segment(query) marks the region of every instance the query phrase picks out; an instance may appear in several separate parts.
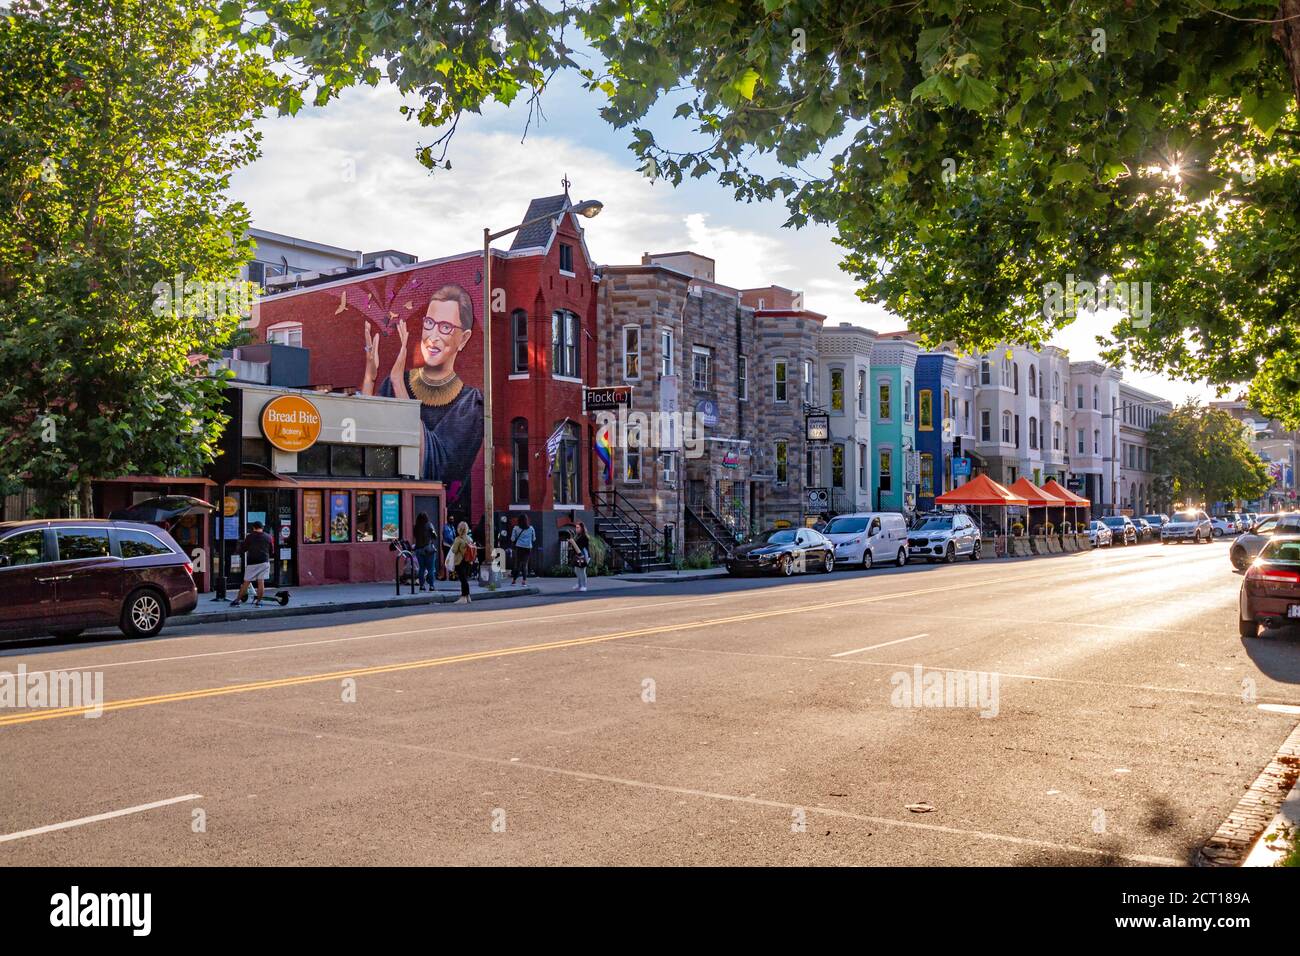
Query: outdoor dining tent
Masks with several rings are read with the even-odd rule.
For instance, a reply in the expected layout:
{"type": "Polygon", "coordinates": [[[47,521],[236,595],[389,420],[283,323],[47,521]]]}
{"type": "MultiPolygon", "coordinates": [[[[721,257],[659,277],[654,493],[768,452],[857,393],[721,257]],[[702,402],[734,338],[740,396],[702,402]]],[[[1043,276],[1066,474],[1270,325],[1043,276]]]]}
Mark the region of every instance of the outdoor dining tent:
{"type": "MultiPolygon", "coordinates": [[[[1044,508],[1045,525],[1049,519],[1046,509],[1052,507],[1061,507],[1063,512],[1062,518],[1064,522],[1064,508],[1072,506],[1073,502],[1068,501],[1035,485],[1027,478],[1022,476],[1009,487],[1010,491],[1027,499],[1029,503],[1029,508],[1044,508]]],[[[1026,532],[1030,531],[1026,520],[1026,532]]]]}
{"type": "Polygon", "coordinates": [[[937,505],[963,505],[977,507],[1002,507],[1003,527],[1003,536],[1007,535],[1007,516],[1006,507],[1011,506],[1028,506],[1027,499],[1015,493],[984,475],[979,475],[959,487],[939,496],[935,500],[937,505]]]}
{"type": "Polygon", "coordinates": [[[1077,508],[1090,508],[1090,500],[1077,495],[1058,483],[1054,479],[1050,479],[1042,485],[1042,490],[1063,499],[1075,508],[1074,532],[1079,534],[1077,508]]]}

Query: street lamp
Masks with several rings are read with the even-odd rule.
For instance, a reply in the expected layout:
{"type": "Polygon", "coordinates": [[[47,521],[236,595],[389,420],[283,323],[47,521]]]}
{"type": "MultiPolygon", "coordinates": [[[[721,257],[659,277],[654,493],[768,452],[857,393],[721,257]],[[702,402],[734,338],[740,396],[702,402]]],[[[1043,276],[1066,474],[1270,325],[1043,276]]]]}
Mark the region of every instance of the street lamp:
{"type": "Polygon", "coordinates": [[[566,188],[566,203],[560,210],[543,216],[536,217],[504,230],[493,232],[485,226],[483,252],[483,364],[484,430],[483,441],[485,458],[484,479],[484,528],[485,532],[484,551],[490,576],[493,569],[495,535],[494,528],[494,459],[492,385],[491,310],[491,242],[534,224],[547,221],[557,221],[567,214],[572,213],[591,219],[598,215],[603,208],[603,203],[596,200],[585,200],[576,204],[568,201],[566,188]]]}

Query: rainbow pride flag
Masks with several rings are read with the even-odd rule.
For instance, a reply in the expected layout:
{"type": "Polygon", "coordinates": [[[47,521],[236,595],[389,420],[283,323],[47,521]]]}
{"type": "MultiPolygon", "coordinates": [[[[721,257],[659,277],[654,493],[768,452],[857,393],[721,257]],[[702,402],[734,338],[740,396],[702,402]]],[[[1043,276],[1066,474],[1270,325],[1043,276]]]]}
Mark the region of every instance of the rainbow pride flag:
{"type": "Polygon", "coordinates": [[[612,483],[613,475],[613,452],[609,437],[609,426],[606,426],[598,431],[595,442],[595,453],[602,463],[604,468],[604,480],[606,484],[612,483]]]}

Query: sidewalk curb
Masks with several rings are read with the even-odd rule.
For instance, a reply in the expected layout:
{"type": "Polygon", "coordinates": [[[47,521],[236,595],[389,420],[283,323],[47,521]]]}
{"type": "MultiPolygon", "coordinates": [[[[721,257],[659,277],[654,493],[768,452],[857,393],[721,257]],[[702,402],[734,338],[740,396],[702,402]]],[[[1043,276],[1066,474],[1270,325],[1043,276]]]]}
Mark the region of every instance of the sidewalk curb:
{"type": "Polygon", "coordinates": [[[710,571],[702,570],[696,573],[684,573],[668,577],[652,577],[653,571],[643,574],[635,572],[610,575],[608,576],[613,579],[635,583],[684,583],[703,580],[710,580],[728,577],[724,569],[721,573],[717,569],[710,571]]]}
{"type": "Polygon", "coordinates": [[[1274,757],[1260,774],[1225,821],[1198,852],[1196,866],[1212,867],[1240,866],[1249,854],[1253,846],[1271,824],[1300,775],[1300,725],[1297,725],[1274,757]]]}
{"type": "MultiPolygon", "coordinates": [[[[257,610],[233,610],[195,615],[190,614],[168,618],[163,630],[180,627],[229,622],[338,613],[360,610],[411,607],[454,603],[459,597],[458,592],[431,592],[422,598],[418,595],[344,603],[335,603],[264,608],[257,610]]],[[[485,591],[472,595],[472,603],[541,594],[540,588],[531,586],[501,591],[485,591]]]]}

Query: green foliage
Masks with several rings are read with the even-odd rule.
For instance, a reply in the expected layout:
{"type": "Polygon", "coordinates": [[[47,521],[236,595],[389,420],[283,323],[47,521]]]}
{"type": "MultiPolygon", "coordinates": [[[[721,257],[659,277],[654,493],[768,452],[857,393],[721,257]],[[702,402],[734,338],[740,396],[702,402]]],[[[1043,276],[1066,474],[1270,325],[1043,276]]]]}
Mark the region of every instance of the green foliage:
{"type": "Polygon", "coordinates": [[[1170,477],[1173,497],[1190,505],[1204,504],[1211,508],[1216,501],[1249,500],[1261,496],[1272,484],[1267,465],[1251,448],[1243,425],[1227,413],[1192,401],[1177,407],[1172,413],[1157,420],[1148,431],[1149,448],[1156,466],[1170,477]]]}
{"type": "Polygon", "coordinates": [[[528,94],[530,110],[553,70],[579,68],[588,87],[606,95],[603,119],[624,130],[645,175],[673,182],[711,174],[743,200],[784,198],[794,227],[817,221],[833,224],[863,299],[883,302],[933,344],[949,340],[970,351],[1008,340],[1040,345],[1071,318],[1043,313],[1044,285],[1075,278],[1152,284],[1152,316],[1093,321],[1111,360],[1219,383],[1251,381],[1251,404],[1300,428],[1300,160],[1296,102],[1300,73],[1300,0],[1173,0],[1165,3],[936,0],[891,5],[869,0],[595,0],[547,7],[536,0],[482,7],[438,0],[393,14],[383,0],[267,0],[268,24],[244,25],[245,37],[274,37],[275,52],[305,61],[322,102],[348,83],[375,82],[378,61],[398,86],[425,99],[414,118],[440,135],[419,157],[430,167],[440,164],[461,113],[528,94]],[[669,148],[644,125],[656,105],[667,105],[680,125],[669,148]],[[574,62],[564,31],[577,26],[598,54],[598,65],[574,62]]]}
{"type": "Polygon", "coordinates": [[[222,40],[215,13],[199,0],[20,0],[0,24],[0,289],[0,419],[7,425],[0,446],[0,477],[38,489],[52,511],[76,491],[87,505],[90,479],[134,472],[161,474],[195,471],[212,454],[223,423],[218,418],[221,384],[189,359],[230,339],[238,324],[237,295],[209,310],[188,283],[234,283],[248,255],[246,211],[223,197],[231,171],[257,155],[252,121],[278,86],[265,58],[235,50],[222,40]],[[160,297],[153,287],[181,276],[182,295],[160,297]]]}

